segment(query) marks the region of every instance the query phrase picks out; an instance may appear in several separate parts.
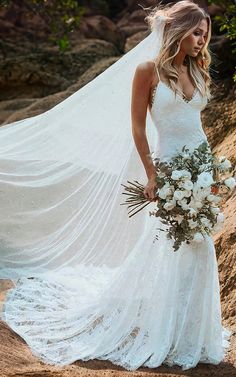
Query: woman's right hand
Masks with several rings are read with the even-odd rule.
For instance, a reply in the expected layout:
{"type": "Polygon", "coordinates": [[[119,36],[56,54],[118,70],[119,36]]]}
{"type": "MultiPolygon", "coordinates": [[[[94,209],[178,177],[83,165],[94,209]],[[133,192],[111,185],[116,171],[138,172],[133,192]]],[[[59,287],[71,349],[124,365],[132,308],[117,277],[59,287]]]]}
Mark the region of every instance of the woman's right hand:
{"type": "Polygon", "coordinates": [[[155,195],[156,187],[156,176],[153,176],[148,179],[148,182],[145,187],[143,192],[145,197],[151,201],[155,198],[156,194],[155,195]]]}

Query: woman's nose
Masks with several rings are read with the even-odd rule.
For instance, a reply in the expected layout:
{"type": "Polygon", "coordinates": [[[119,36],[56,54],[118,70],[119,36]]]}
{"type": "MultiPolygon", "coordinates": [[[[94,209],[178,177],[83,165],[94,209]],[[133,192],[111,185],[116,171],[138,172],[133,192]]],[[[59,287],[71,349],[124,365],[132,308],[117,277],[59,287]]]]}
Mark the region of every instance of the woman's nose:
{"type": "Polygon", "coordinates": [[[202,35],[198,41],[198,44],[202,46],[205,42],[205,40],[203,36],[202,35]]]}

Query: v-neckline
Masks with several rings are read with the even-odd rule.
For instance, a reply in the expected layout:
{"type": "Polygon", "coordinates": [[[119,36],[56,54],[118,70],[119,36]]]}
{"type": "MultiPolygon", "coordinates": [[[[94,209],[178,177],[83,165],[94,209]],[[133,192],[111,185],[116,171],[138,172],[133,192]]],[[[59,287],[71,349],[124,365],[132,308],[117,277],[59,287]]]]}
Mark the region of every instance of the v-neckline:
{"type": "Polygon", "coordinates": [[[161,80],[158,81],[160,82],[168,89],[174,94],[178,95],[181,99],[182,100],[186,103],[188,104],[189,103],[192,101],[197,93],[197,87],[195,87],[192,95],[190,99],[187,98],[183,92],[182,91],[182,96],[178,90],[177,89],[176,93],[172,90],[168,84],[161,80]]]}

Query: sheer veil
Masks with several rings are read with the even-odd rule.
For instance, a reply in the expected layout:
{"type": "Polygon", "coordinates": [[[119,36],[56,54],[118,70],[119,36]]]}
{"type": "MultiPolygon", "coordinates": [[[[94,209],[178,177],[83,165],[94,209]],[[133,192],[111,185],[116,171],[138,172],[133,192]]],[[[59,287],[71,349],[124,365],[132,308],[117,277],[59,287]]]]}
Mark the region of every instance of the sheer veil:
{"type": "MultiPolygon", "coordinates": [[[[138,234],[144,232],[146,213],[129,218],[126,207],[119,204],[124,200],[122,183],[136,179],[145,184],[147,178],[132,137],[130,112],[132,79],[137,65],[141,62],[156,58],[161,45],[164,22],[159,16],[153,29],[145,39],[100,75],[71,96],[48,111],[36,116],[5,125],[0,128],[0,193],[1,201],[0,224],[0,278],[16,279],[20,277],[34,276],[71,267],[75,268],[82,264],[86,265],[115,267],[121,265],[131,251],[138,234]]],[[[150,149],[155,152],[157,145],[157,135],[148,112],[146,126],[150,149]]]]}

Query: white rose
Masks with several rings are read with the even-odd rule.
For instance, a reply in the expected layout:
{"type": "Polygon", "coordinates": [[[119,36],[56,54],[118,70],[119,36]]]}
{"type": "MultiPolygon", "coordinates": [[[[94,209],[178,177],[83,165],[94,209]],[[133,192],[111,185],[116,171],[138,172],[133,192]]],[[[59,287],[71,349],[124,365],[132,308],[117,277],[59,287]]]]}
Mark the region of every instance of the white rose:
{"type": "Polygon", "coordinates": [[[200,200],[205,198],[207,195],[207,191],[206,193],[205,188],[201,188],[196,185],[196,184],[195,182],[193,189],[193,196],[194,196],[196,200],[200,200]]]}
{"type": "Polygon", "coordinates": [[[218,212],[217,219],[217,223],[223,223],[224,221],[224,215],[221,211],[219,214],[218,212]]]}
{"type": "Polygon", "coordinates": [[[213,232],[218,232],[223,228],[223,224],[222,226],[223,223],[216,223],[212,229],[213,232]]]}
{"type": "Polygon", "coordinates": [[[211,186],[209,187],[204,187],[206,188],[202,189],[202,193],[204,197],[204,198],[209,195],[211,194],[211,186]]]}
{"type": "Polygon", "coordinates": [[[183,155],[183,159],[187,160],[190,159],[190,155],[189,154],[185,152],[183,155]]]}
{"type": "Polygon", "coordinates": [[[185,177],[189,179],[191,178],[191,173],[189,171],[185,170],[180,170],[181,177],[185,177]]]}
{"type": "Polygon", "coordinates": [[[193,182],[191,180],[187,180],[183,182],[183,188],[188,191],[191,190],[192,190],[193,186],[193,182]]]}
{"type": "Polygon", "coordinates": [[[197,227],[198,226],[198,222],[195,221],[191,219],[188,219],[188,223],[190,228],[193,229],[197,227]]]}
{"type": "Polygon", "coordinates": [[[231,190],[235,187],[236,183],[235,179],[232,177],[230,177],[224,180],[224,184],[231,190]]]}
{"type": "Polygon", "coordinates": [[[200,200],[195,200],[194,205],[194,207],[198,209],[202,208],[203,204],[200,200]]]}
{"type": "Polygon", "coordinates": [[[175,206],[175,205],[170,202],[166,202],[163,207],[164,207],[164,209],[168,211],[172,210],[175,206]]]}
{"type": "Polygon", "coordinates": [[[197,212],[194,208],[190,207],[189,209],[189,213],[192,217],[193,216],[197,214],[197,212]]]}
{"type": "Polygon", "coordinates": [[[211,206],[210,209],[210,211],[214,214],[218,214],[220,212],[220,208],[211,206]]]}
{"type": "Polygon", "coordinates": [[[187,201],[184,197],[183,199],[177,201],[180,206],[185,210],[187,210],[189,207],[188,203],[187,205],[187,201]]]}
{"type": "Polygon", "coordinates": [[[184,182],[181,180],[180,179],[177,183],[177,184],[179,188],[183,188],[184,182]]]}
{"type": "Polygon", "coordinates": [[[221,162],[225,160],[226,158],[226,157],[222,155],[222,156],[219,157],[219,161],[221,162]]]}
{"type": "Polygon", "coordinates": [[[177,200],[179,200],[183,199],[184,196],[183,191],[179,190],[175,190],[174,194],[174,198],[177,200]]]}
{"type": "Polygon", "coordinates": [[[215,199],[215,195],[211,194],[210,194],[205,198],[210,202],[214,202],[215,199]]]}
{"type": "Polygon", "coordinates": [[[174,180],[179,180],[181,176],[180,173],[181,172],[177,170],[173,170],[175,171],[172,171],[171,178],[174,180]]]}
{"type": "Polygon", "coordinates": [[[228,170],[231,166],[231,162],[223,156],[221,156],[220,161],[220,169],[223,170],[228,170]]]}
{"type": "Polygon", "coordinates": [[[190,201],[189,206],[190,207],[196,210],[199,208],[196,206],[197,199],[192,197],[190,201]]]}
{"type": "Polygon", "coordinates": [[[203,225],[207,227],[210,227],[211,226],[211,222],[209,221],[210,220],[205,217],[202,217],[200,220],[203,225]]]}
{"type": "Polygon", "coordinates": [[[174,170],[172,173],[171,178],[174,180],[178,180],[183,177],[186,177],[190,179],[191,177],[191,173],[189,171],[185,170],[174,170]]]}
{"type": "Polygon", "coordinates": [[[216,195],[211,194],[206,197],[206,198],[209,202],[213,202],[217,203],[221,201],[221,197],[216,195]]]}
{"type": "Polygon", "coordinates": [[[197,242],[200,242],[204,240],[204,239],[203,235],[199,232],[198,232],[194,234],[194,236],[193,240],[197,242]]]}
{"type": "Polygon", "coordinates": [[[200,187],[204,188],[209,186],[214,183],[214,181],[211,174],[207,172],[203,172],[199,174],[198,177],[196,184],[196,186],[200,188],[200,187]]]}
{"type": "Polygon", "coordinates": [[[187,199],[183,197],[181,200],[178,200],[179,203],[183,204],[187,204],[187,199]]]}
{"type": "Polygon", "coordinates": [[[166,182],[163,187],[157,190],[157,192],[158,196],[162,199],[166,199],[167,196],[171,194],[171,191],[169,182],[166,182]]]}
{"type": "Polygon", "coordinates": [[[192,194],[191,190],[187,191],[189,190],[184,190],[183,193],[184,197],[190,197],[192,194]]]}

